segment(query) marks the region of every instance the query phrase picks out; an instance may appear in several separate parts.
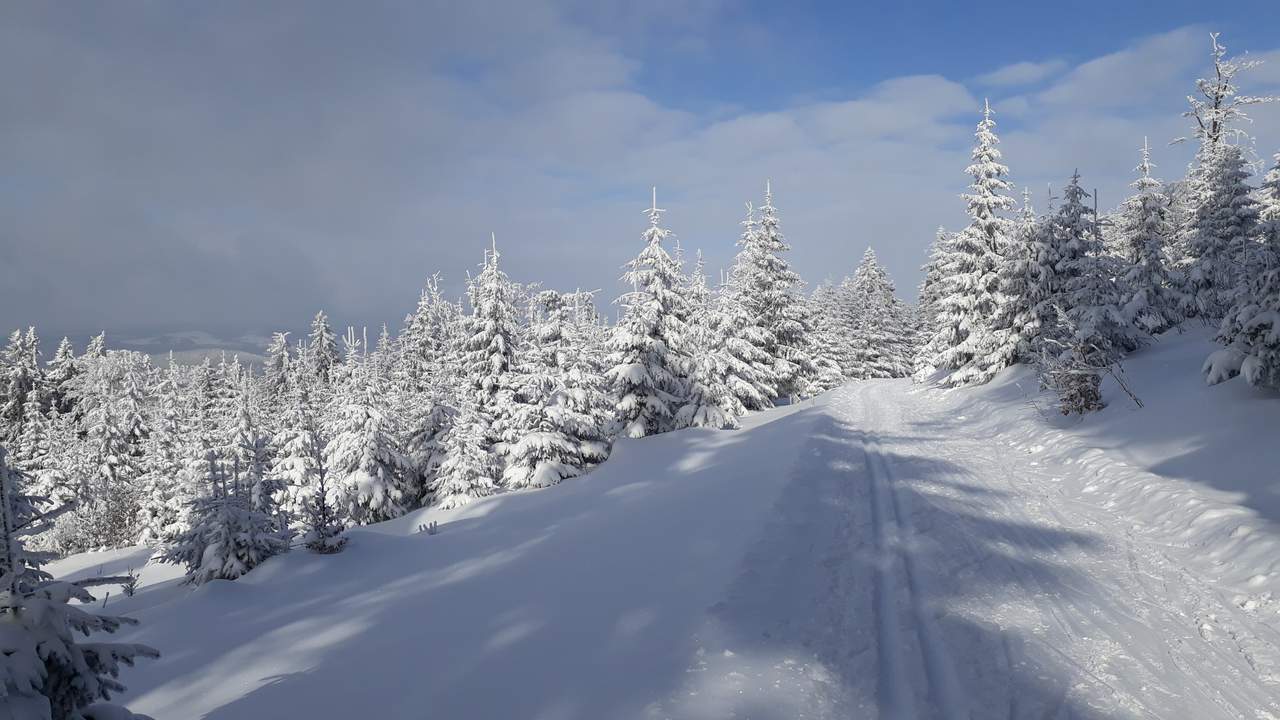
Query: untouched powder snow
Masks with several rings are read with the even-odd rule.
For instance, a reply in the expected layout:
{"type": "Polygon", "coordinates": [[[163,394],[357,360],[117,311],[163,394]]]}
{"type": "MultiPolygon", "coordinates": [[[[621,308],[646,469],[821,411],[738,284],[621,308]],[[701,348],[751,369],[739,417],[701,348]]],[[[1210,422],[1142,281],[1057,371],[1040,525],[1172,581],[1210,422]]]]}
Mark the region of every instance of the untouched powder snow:
{"type": "MultiPolygon", "coordinates": [[[[1205,389],[1196,371],[1212,344],[1198,328],[1166,339],[1127,362],[1128,379],[1147,405],[1139,411],[1109,385],[1109,409],[1081,420],[1056,417],[1025,368],[1005,373],[987,388],[945,392],[895,380],[851,384],[803,406],[754,415],[741,431],[690,430],[619,444],[611,461],[589,475],[547,490],[499,495],[453,511],[431,511],[353,531],[347,551],[329,558],[297,552],[271,560],[242,579],[192,589],[178,584],[174,567],[146,566],[135,596],[109,599],[108,610],[138,616],[143,625],[125,636],[160,647],[165,657],[126,672],[129,706],[160,718],[613,718],[1280,718],[1280,529],[1277,525],[1280,403],[1237,382],[1205,389]],[[440,521],[439,535],[414,532],[428,520],[440,521]]],[[[71,557],[51,569],[80,575],[137,568],[148,552],[135,549],[71,557]]]]}

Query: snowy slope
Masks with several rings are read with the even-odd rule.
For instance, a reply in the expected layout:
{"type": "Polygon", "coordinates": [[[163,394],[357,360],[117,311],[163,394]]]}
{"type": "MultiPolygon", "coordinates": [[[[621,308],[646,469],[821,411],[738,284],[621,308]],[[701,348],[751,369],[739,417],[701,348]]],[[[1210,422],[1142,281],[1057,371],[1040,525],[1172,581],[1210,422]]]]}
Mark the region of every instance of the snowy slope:
{"type": "MultiPolygon", "coordinates": [[[[1212,344],[1196,329],[1143,352],[1126,364],[1130,381],[1148,407],[1135,411],[1110,387],[1111,408],[1083,420],[1056,418],[1024,369],[1008,372],[987,388],[947,392],[888,380],[849,385],[809,405],[752,416],[743,432],[687,431],[620,444],[612,460],[591,475],[551,489],[499,496],[453,512],[432,511],[356,531],[348,551],[332,558],[297,553],[274,559],[239,582],[214,582],[196,591],[175,584],[175,569],[148,567],[135,597],[110,599],[109,610],[134,613],[144,624],[134,634],[167,654],[127,674],[133,709],[166,718],[370,717],[563,718],[1280,718],[1280,530],[1274,522],[1280,403],[1237,383],[1203,389],[1196,370],[1212,344]],[[413,533],[428,518],[441,521],[439,536],[413,533]]],[[[94,574],[138,566],[145,550],[71,557],[54,570],[94,574]]]]}

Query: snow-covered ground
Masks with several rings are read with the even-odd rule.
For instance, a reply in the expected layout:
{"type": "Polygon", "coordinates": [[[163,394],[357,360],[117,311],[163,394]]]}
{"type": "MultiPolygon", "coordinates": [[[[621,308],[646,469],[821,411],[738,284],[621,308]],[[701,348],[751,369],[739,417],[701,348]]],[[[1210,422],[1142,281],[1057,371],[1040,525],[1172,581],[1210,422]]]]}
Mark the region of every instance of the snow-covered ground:
{"type": "MultiPolygon", "coordinates": [[[[147,566],[136,596],[109,599],[108,609],[143,621],[129,637],[155,645],[166,655],[126,674],[131,708],[163,718],[730,718],[1280,718],[1280,401],[1236,381],[1206,389],[1197,368],[1212,346],[1204,329],[1189,329],[1128,360],[1126,377],[1147,406],[1141,410],[1108,386],[1109,409],[1081,420],[1057,417],[1025,369],[1008,372],[987,388],[945,392],[891,380],[851,384],[812,403],[753,416],[741,432],[691,430],[619,444],[611,461],[590,475],[544,491],[505,494],[450,512],[430,511],[355,531],[346,553],[326,558],[299,552],[274,559],[237,582],[214,582],[194,591],[178,584],[176,568],[147,566]],[[439,520],[439,535],[414,532],[420,522],[439,520]]],[[[52,569],[71,574],[111,573],[144,563],[146,550],[129,550],[70,557],[52,569]]]]}

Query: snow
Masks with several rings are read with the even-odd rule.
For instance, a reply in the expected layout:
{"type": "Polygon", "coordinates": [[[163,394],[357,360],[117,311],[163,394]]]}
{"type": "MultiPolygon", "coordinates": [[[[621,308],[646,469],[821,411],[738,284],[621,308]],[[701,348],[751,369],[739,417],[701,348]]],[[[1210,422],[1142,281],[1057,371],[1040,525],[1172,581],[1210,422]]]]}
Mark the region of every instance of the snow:
{"type": "MultiPolygon", "coordinates": [[[[484,497],[456,510],[428,510],[351,531],[347,551],[328,557],[298,551],[271,559],[238,581],[181,587],[176,567],[146,566],[134,597],[111,597],[107,609],[142,621],[118,639],[152,644],[165,656],[124,673],[129,708],[161,718],[373,717],[684,718],[1016,718],[1280,718],[1280,495],[1277,397],[1236,380],[1206,388],[1198,368],[1214,347],[1210,330],[1190,325],[1126,360],[1126,380],[1146,405],[1138,410],[1109,379],[1103,386],[1109,408],[1084,418],[1060,418],[1027,369],[1008,370],[986,387],[943,391],[892,379],[854,383],[809,401],[744,417],[742,431],[692,429],[618,443],[610,460],[587,475],[547,489],[484,497]],[[432,519],[441,525],[435,536],[416,529],[432,519]]],[[[76,577],[138,568],[149,552],[131,549],[74,556],[50,568],[76,577]]]]}

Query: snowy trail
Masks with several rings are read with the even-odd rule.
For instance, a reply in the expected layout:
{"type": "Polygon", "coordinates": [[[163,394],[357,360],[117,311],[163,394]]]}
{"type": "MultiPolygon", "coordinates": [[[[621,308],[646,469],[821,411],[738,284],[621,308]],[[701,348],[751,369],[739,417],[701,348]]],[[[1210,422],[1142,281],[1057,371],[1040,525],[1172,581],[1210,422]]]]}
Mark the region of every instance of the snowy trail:
{"type": "Polygon", "coordinates": [[[1107,507],[1105,498],[1069,497],[1060,476],[1077,468],[1043,468],[1030,456],[952,416],[938,394],[893,381],[852,384],[829,397],[826,422],[819,425],[735,584],[699,635],[701,650],[686,688],[654,716],[679,718],[1063,718],[1280,718],[1280,677],[1276,677],[1277,618],[1244,612],[1224,591],[1162,553],[1162,544],[1107,507]]]}

